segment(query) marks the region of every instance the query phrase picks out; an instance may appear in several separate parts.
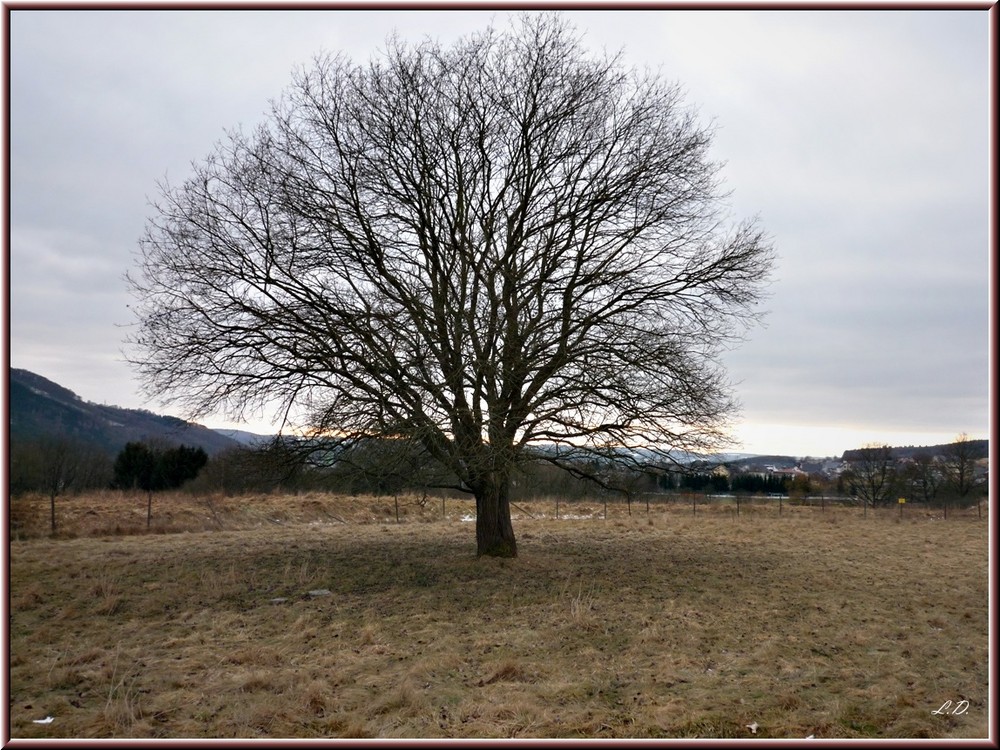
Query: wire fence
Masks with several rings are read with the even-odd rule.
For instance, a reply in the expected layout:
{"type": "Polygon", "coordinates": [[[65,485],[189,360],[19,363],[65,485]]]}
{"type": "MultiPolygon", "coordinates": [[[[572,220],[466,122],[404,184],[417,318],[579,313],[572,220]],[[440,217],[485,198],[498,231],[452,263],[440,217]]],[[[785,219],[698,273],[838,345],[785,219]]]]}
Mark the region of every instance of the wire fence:
{"type": "Polygon", "coordinates": [[[667,511],[688,512],[695,517],[699,514],[741,516],[776,516],[834,512],[838,513],[853,512],[863,516],[911,518],[985,517],[988,505],[986,497],[932,502],[916,502],[906,498],[898,498],[874,507],[855,497],[839,495],[788,496],[773,494],[757,494],[753,495],[675,491],[669,492],[635,493],[631,496],[610,493],[596,498],[536,498],[520,504],[532,509],[525,514],[532,517],[574,518],[631,516],[667,511]],[[548,513],[539,509],[546,503],[552,506],[548,513]]]}

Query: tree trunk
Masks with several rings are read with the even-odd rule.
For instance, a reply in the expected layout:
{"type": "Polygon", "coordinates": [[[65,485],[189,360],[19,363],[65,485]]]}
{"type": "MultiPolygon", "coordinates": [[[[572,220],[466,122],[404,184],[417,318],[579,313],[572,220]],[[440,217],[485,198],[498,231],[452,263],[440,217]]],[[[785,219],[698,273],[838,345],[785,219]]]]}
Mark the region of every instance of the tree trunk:
{"type": "Polygon", "coordinates": [[[492,472],[474,485],[473,489],[476,500],[476,535],[478,556],[507,557],[513,558],[517,556],[516,542],[511,520],[509,496],[509,477],[501,472],[492,472]]]}

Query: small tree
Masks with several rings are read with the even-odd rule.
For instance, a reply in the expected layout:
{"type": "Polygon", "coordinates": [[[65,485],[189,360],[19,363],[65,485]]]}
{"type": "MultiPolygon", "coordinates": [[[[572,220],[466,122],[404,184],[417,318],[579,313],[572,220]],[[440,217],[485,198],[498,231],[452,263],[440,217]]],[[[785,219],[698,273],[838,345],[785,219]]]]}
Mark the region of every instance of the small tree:
{"type": "Polygon", "coordinates": [[[911,495],[929,506],[936,502],[939,490],[944,478],[942,465],[937,462],[932,454],[924,451],[914,454],[912,461],[906,467],[901,478],[911,495]]]}
{"type": "Polygon", "coordinates": [[[984,456],[984,451],[978,448],[977,444],[969,438],[966,433],[962,433],[950,444],[944,448],[942,458],[942,467],[944,471],[950,493],[957,497],[962,504],[967,504],[969,496],[973,491],[984,483],[985,478],[977,476],[976,467],[977,461],[984,456]]]}
{"type": "Polygon", "coordinates": [[[886,504],[895,493],[897,485],[897,481],[891,447],[886,444],[871,443],[856,451],[849,464],[847,480],[851,491],[863,504],[866,516],[869,505],[873,508],[886,504]]]}
{"type": "Polygon", "coordinates": [[[57,530],[56,511],[56,498],[71,488],[80,473],[87,453],[81,445],[66,437],[48,437],[39,442],[39,465],[41,484],[50,499],[50,519],[51,533],[55,534],[57,530]]]}
{"type": "Polygon", "coordinates": [[[787,485],[787,491],[790,499],[796,499],[806,504],[814,489],[813,485],[814,483],[813,479],[808,473],[800,473],[793,476],[787,485]]]}

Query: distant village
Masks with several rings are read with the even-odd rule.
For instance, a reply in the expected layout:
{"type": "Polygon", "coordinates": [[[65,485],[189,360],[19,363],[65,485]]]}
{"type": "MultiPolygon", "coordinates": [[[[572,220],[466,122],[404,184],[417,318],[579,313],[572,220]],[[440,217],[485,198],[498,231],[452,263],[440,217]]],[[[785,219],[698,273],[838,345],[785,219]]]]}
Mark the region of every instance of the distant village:
{"type": "Polygon", "coordinates": [[[932,502],[940,496],[962,496],[980,495],[986,492],[989,471],[988,440],[962,440],[955,443],[940,446],[891,448],[887,446],[846,451],[841,458],[798,458],[786,456],[755,456],[726,461],[700,461],[692,465],[693,473],[672,480],[671,486],[681,489],[727,492],[760,492],[772,494],[819,494],[858,495],[859,485],[873,485],[877,478],[883,502],[891,495],[909,496],[916,501],[932,502]]]}

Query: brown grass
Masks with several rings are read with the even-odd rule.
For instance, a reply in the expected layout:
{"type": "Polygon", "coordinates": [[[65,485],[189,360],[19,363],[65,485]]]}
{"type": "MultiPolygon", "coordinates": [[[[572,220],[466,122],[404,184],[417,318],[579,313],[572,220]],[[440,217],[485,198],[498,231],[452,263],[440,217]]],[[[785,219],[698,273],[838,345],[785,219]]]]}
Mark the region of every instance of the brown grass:
{"type": "Polygon", "coordinates": [[[860,510],[774,507],[702,508],[693,516],[690,504],[634,506],[631,518],[617,502],[603,521],[603,503],[561,503],[561,513],[585,518],[553,520],[554,502],[526,503],[516,507],[519,559],[475,559],[470,503],[448,499],[443,520],[439,498],[421,507],[411,498],[400,498],[402,523],[396,524],[393,498],[275,497],[190,499],[154,498],[155,535],[124,533],[145,528],[145,500],[108,494],[64,500],[59,509],[64,538],[46,538],[43,499],[18,499],[21,526],[10,546],[10,724],[13,737],[424,737],[985,737],[987,733],[987,523],[956,514],[944,521],[914,511],[900,520],[894,511],[862,517],[860,510]],[[960,715],[933,715],[947,700],[970,702],[960,715]],[[35,501],[41,521],[32,527],[35,501]]]}

